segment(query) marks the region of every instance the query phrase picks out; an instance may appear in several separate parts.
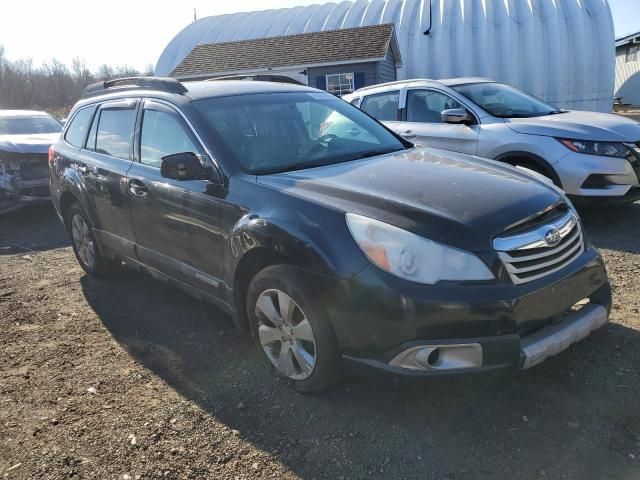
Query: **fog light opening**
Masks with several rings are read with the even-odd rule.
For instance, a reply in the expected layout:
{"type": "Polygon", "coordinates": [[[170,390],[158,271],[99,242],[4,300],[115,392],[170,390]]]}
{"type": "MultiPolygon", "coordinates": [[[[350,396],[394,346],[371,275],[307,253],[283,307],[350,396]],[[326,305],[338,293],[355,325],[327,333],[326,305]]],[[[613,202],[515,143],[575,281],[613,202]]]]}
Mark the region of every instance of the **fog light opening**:
{"type": "Polygon", "coordinates": [[[433,368],[435,368],[438,366],[438,362],[440,358],[440,350],[439,348],[435,348],[429,355],[427,361],[428,365],[433,368]]]}
{"type": "Polygon", "coordinates": [[[415,370],[452,370],[459,369],[478,368],[482,367],[483,361],[483,351],[481,345],[476,343],[468,344],[426,345],[412,347],[404,351],[399,354],[388,363],[392,366],[415,370]]]}

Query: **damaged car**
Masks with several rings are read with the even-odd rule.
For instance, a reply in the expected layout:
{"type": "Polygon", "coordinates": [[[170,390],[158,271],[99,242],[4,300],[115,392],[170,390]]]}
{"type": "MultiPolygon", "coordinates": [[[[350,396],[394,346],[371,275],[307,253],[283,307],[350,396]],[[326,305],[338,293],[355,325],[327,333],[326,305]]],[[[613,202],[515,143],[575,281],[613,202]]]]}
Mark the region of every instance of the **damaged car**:
{"type": "Polygon", "coordinates": [[[50,201],[48,185],[49,184],[48,153],[49,148],[58,138],[63,126],[61,122],[45,112],[20,110],[0,110],[0,215],[32,203],[50,201]]]}

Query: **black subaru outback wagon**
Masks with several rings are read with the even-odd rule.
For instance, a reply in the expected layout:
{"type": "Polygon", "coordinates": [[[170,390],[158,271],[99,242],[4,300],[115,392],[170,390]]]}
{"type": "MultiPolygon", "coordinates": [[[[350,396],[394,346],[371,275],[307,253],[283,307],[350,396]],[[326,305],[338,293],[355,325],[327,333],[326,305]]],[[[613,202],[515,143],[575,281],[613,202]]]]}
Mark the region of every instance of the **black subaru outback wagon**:
{"type": "Polygon", "coordinates": [[[104,276],[124,263],[139,268],[229,312],[239,328],[256,337],[277,373],[288,378],[302,391],[318,391],[334,385],[346,370],[416,377],[501,369],[529,368],[584,337],[607,320],[612,295],[602,259],[586,239],[578,215],[561,191],[510,167],[479,158],[413,146],[353,106],[323,91],[290,84],[238,81],[180,83],[172,79],[134,78],[101,83],[89,87],[74,109],[59,141],[50,149],[51,191],[57,211],[68,231],[79,263],[89,275],[104,276]]]}

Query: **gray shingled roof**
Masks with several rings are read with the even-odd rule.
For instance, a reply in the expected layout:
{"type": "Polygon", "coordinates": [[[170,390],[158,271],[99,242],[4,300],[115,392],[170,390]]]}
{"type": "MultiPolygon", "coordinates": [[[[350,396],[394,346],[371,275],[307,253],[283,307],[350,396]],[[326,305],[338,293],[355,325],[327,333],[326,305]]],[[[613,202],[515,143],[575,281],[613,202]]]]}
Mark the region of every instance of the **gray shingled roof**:
{"type": "Polygon", "coordinates": [[[385,58],[390,45],[394,47],[397,63],[400,63],[393,24],[378,25],[293,35],[232,42],[198,45],[170,74],[174,77],[185,77],[201,75],[243,72],[271,68],[355,62],[385,58]]]}

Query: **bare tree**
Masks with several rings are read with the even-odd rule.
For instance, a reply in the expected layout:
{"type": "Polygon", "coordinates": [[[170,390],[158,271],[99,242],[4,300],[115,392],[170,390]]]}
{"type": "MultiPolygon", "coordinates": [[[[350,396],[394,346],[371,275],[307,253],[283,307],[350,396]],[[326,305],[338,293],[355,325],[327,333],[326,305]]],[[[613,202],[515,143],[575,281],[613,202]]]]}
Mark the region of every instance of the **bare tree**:
{"type": "MultiPolygon", "coordinates": [[[[0,108],[44,109],[59,116],[66,116],[70,108],[81,95],[84,89],[88,84],[98,81],[104,81],[119,77],[128,77],[142,75],[139,71],[129,65],[123,65],[114,67],[106,64],[101,65],[95,74],[90,71],[84,58],[77,57],[72,60],[70,68],[56,59],[47,60],[40,67],[36,67],[32,59],[26,58],[13,61],[6,60],[4,48],[0,44],[0,108]]],[[[144,75],[153,75],[153,65],[148,65],[145,69],[144,75]]]]}
{"type": "Polygon", "coordinates": [[[101,81],[106,81],[115,78],[115,73],[113,67],[109,66],[110,65],[102,64],[98,69],[97,75],[97,79],[101,81]]]}

